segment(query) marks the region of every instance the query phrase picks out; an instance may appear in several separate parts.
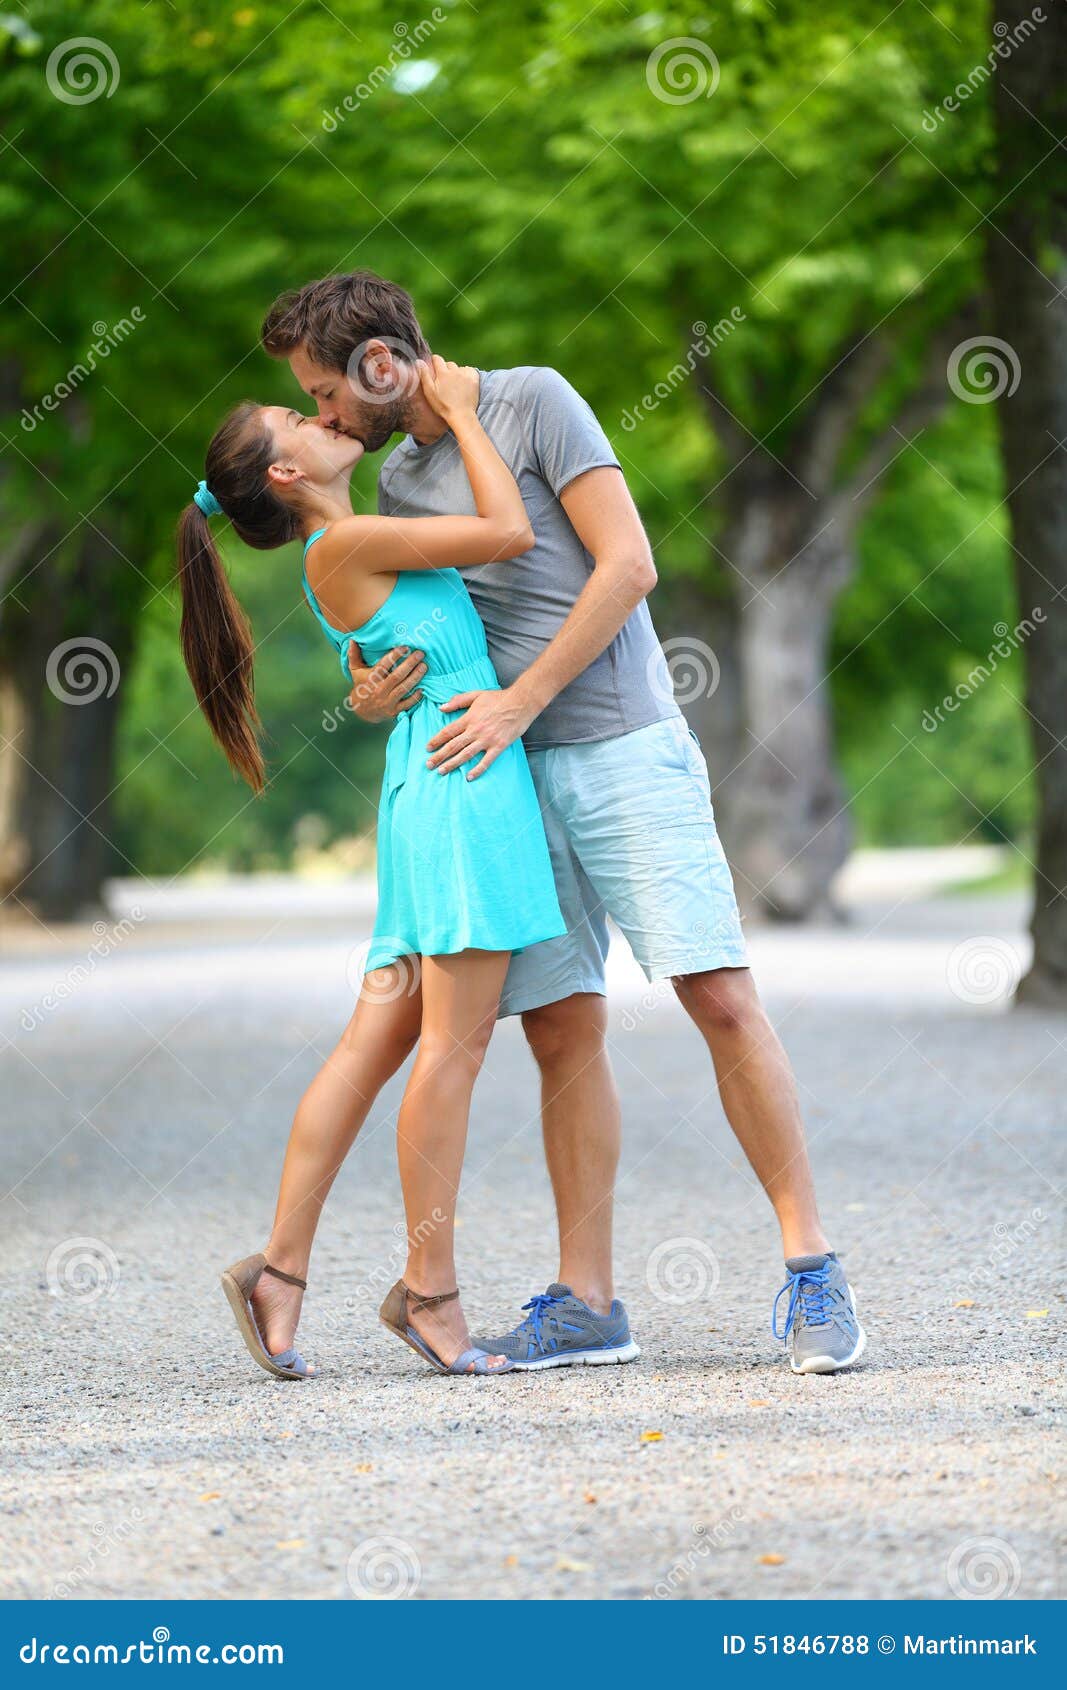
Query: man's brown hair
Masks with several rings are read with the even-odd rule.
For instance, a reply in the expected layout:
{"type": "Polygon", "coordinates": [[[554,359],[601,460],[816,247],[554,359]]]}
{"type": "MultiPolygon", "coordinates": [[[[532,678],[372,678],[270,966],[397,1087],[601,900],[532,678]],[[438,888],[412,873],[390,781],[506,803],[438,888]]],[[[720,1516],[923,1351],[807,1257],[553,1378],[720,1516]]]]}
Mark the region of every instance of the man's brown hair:
{"type": "Polygon", "coordinates": [[[380,339],[403,358],[428,357],[430,349],[421,330],[411,298],[405,290],[369,271],[358,271],[308,283],[300,289],[281,295],[268,311],[260,336],[265,350],[274,357],[286,357],[302,345],[319,366],[345,372],[352,353],[370,339],[380,339]]]}

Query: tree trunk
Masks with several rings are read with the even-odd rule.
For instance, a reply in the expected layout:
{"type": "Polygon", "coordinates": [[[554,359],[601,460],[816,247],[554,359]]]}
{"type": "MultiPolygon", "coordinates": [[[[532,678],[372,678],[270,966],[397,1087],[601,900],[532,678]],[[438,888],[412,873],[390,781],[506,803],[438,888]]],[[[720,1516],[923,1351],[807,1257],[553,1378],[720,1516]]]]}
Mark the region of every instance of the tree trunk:
{"type": "Polygon", "coordinates": [[[725,785],[727,838],[736,833],[735,868],[740,871],[742,904],[775,920],[790,921],[833,915],[832,881],[849,853],[851,833],[844,790],[837,774],[827,668],[833,604],[846,577],[846,558],[833,571],[788,568],[763,586],[757,576],[741,615],[741,654],[747,739],[741,758],[725,785]]]}
{"type": "Polygon", "coordinates": [[[736,414],[721,390],[714,358],[706,348],[694,368],[694,382],[709,425],[728,467],[719,480],[727,511],[713,571],[719,579],[710,602],[691,610],[676,643],[682,661],[687,638],[695,643],[693,671],[702,663],[719,687],[685,688],[681,699],[706,748],[722,835],[745,913],[786,922],[836,914],[831,886],[850,849],[851,826],[836,766],[827,663],[834,605],[856,567],[854,535],[860,517],[878,495],[880,480],[907,441],[938,416],[946,401],[945,359],[966,332],[972,306],[965,302],[928,330],[920,378],[901,390],[893,379],[898,346],[875,326],[851,325],[791,427],[791,437],[776,456],[736,414]],[[893,413],[873,430],[865,421],[871,401],[889,374],[894,388],[893,413]]]}
{"type": "Polygon", "coordinates": [[[8,904],[49,919],[68,919],[95,905],[103,879],[120,861],[108,837],[121,678],[132,648],[130,617],[124,598],[129,574],[104,537],[90,529],[80,535],[73,571],[55,556],[30,573],[24,590],[16,586],[0,636],[2,739],[0,768],[0,887],[8,904]]]}
{"type": "Polygon", "coordinates": [[[701,740],[710,771],[718,825],[734,874],[739,903],[748,918],[793,921],[836,915],[830,887],[850,848],[851,832],[844,791],[837,772],[827,665],[833,606],[854,568],[850,534],[832,497],[813,503],[784,472],[762,465],[756,474],[737,477],[730,518],[717,550],[731,562],[727,582],[715,597],[673,594],[670,603],[670,626],[684,630],[665,642],[680,702],[701,740]],[[710,673],[713,685],[699,686],[701,672],[710,673]]]}
{"type": "MultiPolygon", "coordinates": [[[[994,299],[996,333],[1018,361],[1019,386],[1011,393],[1011,359],[999,352],[1006,373],[999,414],[1020,614],[1043,608],[1044,618],[1024,645],[1027,708],[1034,751],[1038,810],[1032,931],[1035,957],[1018,991],[1018,1002],[1067,1009],[1067,613],[1067,296],[1067,187],[1062,152],[1053,148],[1067,136],[1067,10],[1058,3],[998,67],[995,96],[1000,203],[989,223],[988,261],[994,299]]],[[[1011,30],[1032,11],[1017,0],[997,0],[994,16],[1011,30]]]]}
{"type": "Polygon", "coordinates": [[[735,768],[743,738],[744,724],[740,660],[739,604],[730,584],[708,588],[689,583],[668,585],[656,595],[665,604],[664,617],[669,633],[664,642],[679,704],[700,740],[718,807],[718,789],[735,768]],[[685,670],[691,666],[691,684],[687,684],[685,670]]]}

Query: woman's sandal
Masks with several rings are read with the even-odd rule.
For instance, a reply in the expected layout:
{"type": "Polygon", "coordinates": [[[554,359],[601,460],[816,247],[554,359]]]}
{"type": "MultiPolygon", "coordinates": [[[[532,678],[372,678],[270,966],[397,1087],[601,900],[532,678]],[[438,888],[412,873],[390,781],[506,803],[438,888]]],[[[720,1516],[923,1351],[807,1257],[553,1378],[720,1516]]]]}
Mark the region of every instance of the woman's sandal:
{"type": "Polygon", "coordinates": [[[417,1310],[431,1308],[459,1298],[459,1290],[427,1297],[416,1295],[401,1279],[390,1289],[378,1313],[382,1324],[417,1351],[438,1373],[454,1375],[496,1375],[512,1370],[515,1364],[509,1359],[497,1366],[489,1366],[489,1352],[475,1347],[464,1350],[450,1365],[446,1365],[407,1320],[408,1305],[417,1310]]]}
{"type": "Polygon", "coordinates": [[[290,1379],[313,1377],[299,1352],[294,1347],[273,1355],[268,1352],[253,1312],[251,1300],[255,1288],[263,1272],[306,1291],[306,1281],[269,1265],[262,1254],[256,1254],[233,1265],[221,1274],[221,1283],[249,1352],[264,1369],[276,1377],[290,1379]]]}

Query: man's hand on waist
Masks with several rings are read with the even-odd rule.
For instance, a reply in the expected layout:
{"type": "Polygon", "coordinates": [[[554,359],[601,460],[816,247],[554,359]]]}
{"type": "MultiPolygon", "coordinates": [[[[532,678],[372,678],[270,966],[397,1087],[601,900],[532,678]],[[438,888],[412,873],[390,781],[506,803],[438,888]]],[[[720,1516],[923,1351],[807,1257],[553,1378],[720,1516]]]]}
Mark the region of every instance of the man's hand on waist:
{"type": "Polygon", "coordinates": [[[350,709],[363,723],[376,724],[393,720],[400,712],[411,708],[421,700],[422,693],[414,689],[427,671],[422,651],[410,651],[405,647],[393,648],[372,666],[363,665],[361,652],[354,641],[349,645],[348,664],[354,685],[348,699],[350,709]]]}
{"type": "Polygon", "coordinates": [[[456,694],[441,706],[443,713],[464,712],[431,738],[428,744],[427,766],[444,775],[477,758],[481,758],[465,777],[471,781],[483,774],[506,748],[520,738],[543,707],[523,686],[521,679],[509,688],[472,691],[456,694]]]}

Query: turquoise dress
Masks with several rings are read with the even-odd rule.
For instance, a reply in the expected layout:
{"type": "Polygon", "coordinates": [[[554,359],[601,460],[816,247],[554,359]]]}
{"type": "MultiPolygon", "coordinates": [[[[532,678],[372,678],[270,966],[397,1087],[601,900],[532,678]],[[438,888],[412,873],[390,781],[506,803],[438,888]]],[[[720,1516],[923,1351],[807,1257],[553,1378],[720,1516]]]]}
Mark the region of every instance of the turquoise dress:
{"type": "MultiPolygon", "coordinates": [[[[303,588],[312,610],[339,655],[342,670],[349,679],[348,646],[355,640],[370,665],[398,644],[423,651],[427,667],[420,703],[397,716],[388,738],[377,830],[378,910],[367,968],[380,967],[408,954],[437,955],[457,953],[470,948],[513,952],[565,933],[538,801],[521,741],[511,744],[477,781],[467,781],[463,767],[444,776],[426,767],[428,741],[452,719],[439,708],[454,694],[474,689],[499,690],[499,681],[488,654],[484,630],[460,575],[453,569],[401,571],[386,601],[363,626],[346,633],[335,628],[323,617],[304,568],[303,588]]],[[[306,541],[304,555],[322,534],[323,528],[306,541]]]]}

